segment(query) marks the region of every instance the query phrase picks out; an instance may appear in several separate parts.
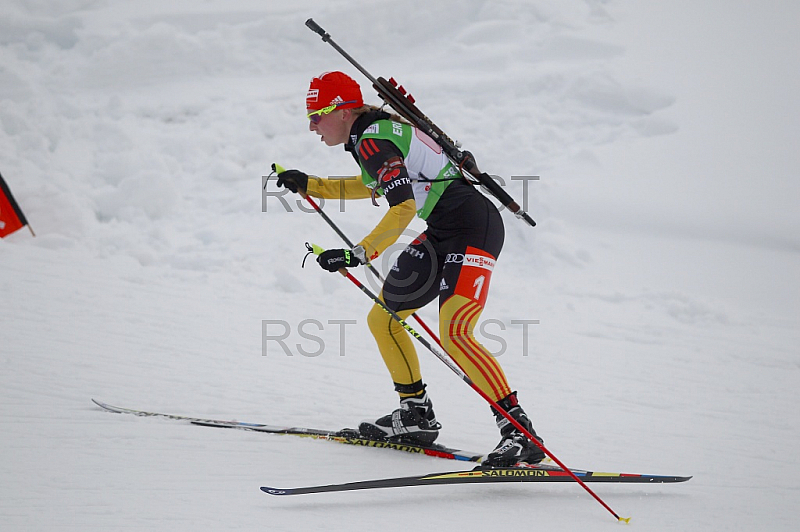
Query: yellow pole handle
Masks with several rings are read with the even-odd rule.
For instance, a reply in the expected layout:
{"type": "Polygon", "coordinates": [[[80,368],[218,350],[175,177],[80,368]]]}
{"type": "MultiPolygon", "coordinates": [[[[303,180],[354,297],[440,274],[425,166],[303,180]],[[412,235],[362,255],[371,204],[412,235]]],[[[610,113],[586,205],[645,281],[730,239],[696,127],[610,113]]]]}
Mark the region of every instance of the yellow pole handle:
{"type": "Polygon", "coordinates": [[[308,251],[318,256],[325,251],[325,249],[315,244],[307,243],[306,242],[306,246],[308,250],[308,251]]]}

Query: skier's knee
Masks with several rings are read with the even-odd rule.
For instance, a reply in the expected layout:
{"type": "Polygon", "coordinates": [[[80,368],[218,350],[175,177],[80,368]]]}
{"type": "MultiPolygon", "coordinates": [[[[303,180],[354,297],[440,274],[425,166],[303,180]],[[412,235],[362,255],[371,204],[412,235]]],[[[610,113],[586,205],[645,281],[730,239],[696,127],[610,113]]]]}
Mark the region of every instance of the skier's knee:
{"type": "Polygon", "coordinates": [[[367,315],[367,324],[374,337],[381,334],[385,334],[392,325],[393,320],[389,314],[379,305],[375,304],[367,315]]]}

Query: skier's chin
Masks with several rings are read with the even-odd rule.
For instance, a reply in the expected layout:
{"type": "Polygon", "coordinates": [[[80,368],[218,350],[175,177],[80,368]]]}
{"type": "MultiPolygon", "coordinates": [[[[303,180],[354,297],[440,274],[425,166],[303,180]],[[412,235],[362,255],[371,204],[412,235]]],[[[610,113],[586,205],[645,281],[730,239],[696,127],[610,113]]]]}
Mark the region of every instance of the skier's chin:
{"type": "Polygon", "coordinates": [[[321,141],[325,143],[326,145],[330,147],[338,145],[338,143],[331,141],[326,137],[325,136],[321,136],[321,141]]]}

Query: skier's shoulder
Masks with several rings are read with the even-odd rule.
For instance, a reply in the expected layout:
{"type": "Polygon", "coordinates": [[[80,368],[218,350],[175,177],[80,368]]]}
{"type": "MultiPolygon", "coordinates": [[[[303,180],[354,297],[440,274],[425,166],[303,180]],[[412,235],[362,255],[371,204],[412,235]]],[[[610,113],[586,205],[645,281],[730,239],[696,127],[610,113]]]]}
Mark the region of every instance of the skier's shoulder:
{"type": "Polygon", "coordinates": [[[381,118],[374,121],[367,126],[360,137],[361,139],[366,138],[384,139],[392,141],[399,140],[409,135],[413,128],[412,126],[387,118],[381,118]]]}

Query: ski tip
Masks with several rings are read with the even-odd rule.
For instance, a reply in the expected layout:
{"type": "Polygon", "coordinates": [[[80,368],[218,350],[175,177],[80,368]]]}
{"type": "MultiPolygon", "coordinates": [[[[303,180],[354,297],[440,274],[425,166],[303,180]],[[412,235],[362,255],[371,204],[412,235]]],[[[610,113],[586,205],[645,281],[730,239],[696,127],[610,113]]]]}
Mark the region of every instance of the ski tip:
{"type": "Polygon", "coordinates": [[[268,494],[273,495],[285,495],[290,494],[288,490],[284,489],[280,489],[268,487],[260,487],[260,490],[268,494]]]}
{"type": "Polygon", "coordinates": [[[627,518],[617,516],[618,521],[626,524],[630,524],[631,517],[627,517],[627,518]]]}
{"type": "Polygon", "coordinates": [[[104,409],[106,410],[110,410],[110,405],[107,404],[93,398],[91,398],[92,403],[99,407],[104,409]]]}

